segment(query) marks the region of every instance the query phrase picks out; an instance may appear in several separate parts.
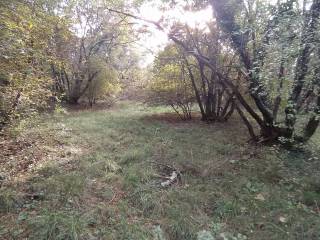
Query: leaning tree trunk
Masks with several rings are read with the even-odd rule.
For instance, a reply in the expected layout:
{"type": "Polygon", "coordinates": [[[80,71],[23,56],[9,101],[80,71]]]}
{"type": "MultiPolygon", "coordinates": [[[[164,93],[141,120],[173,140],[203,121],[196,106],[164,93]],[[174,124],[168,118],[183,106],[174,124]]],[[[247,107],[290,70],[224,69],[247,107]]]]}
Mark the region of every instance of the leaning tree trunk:
{"type": "MultiPolygon", "coordinates": [[[[296,120],[298,111],[299,101],[302,92],[304,88],[305,79],[309,72],[308,66],[315,43],[317,27],[319,23],[320,7],[320,0],[314,0],[311,5],[310,10],[306,16],[305,25],[301,35],[300,51],[296,63],[295,75],[292,93],[285,111],[286,117],[285,126],[279,127],[276,122],[276,118],[278,111],[280,96],[275,101],[275,106],[272,111],[270,108],[270,101],[268,93],[265,89],[265,86],[260,82],[259,73],[261,66],[259,63],[263,64],[266,52],[262,49],[254,49],[260,56],[250,56],[248,49],[248,43],[249,39],[242,33],[240,25],[236,21],[236,8],[230,8],[230,1],[222,0],[211,0],[211,4],[216,14],[217,20],[224,30],[230,37],[232,46],[239,55],[245,70],[244,77],[248,80],[250,94],[262,116],[262,120],[253,109],[248,107],[241,94],[236,93],[238,100],[259,125],[261,130],[261,135],[264,141],[277,141],[282,137],[290,139],[294,141],[307,141],[315,132],[319,124],[319,110],[316,106],[314,112],[307,123],[304,127],[304,131],[302,136],[295,136],[296,120]]],[[[280,66],[279,77],[283,78],[281,71],[283,71],[280,66]]],[[[269,38],[269,34],[265,34],[265,38],[269,38]]],[[[263,44],[269,42],[263,40],[263,44]]],[[[266,26],[268,31],[270,26],[266,26]]],[[[226,84],[230,84],[230,81],[226,84]]]]}
{"type": "Polygon", "coordinates": [[[228,120],[234,111],[234,99],[227,94],[225,90],[225,86],[220,83],[217,75],[215,71],[209,67],[211,71],[210,78],[206,77],[205,70],[206,63],[197,58],[198,68],[200,72],[201,88],[201,92],[199,95],[199,91],[194,83],[194,78],[191,69],[189,69],[189,75],[192,76],[192,84],[195,90],[196,94],[196,98],[198,102],[202,116],[203,121],[213,122],[217,121],[224,122],[228,120]]]}

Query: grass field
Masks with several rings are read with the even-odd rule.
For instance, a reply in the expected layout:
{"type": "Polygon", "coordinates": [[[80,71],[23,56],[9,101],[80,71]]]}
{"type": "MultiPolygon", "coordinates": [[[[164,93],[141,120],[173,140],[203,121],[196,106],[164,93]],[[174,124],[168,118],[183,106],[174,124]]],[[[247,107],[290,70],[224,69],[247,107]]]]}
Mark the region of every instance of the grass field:
{"type": "Polygon", "coordinates": [[[15,155],[3,154],[0,163],[4,174],[0,191],[0,239],[149,239],[166,240],[211,239],[240,240],[248,239],[271,240],[280,239],[315,240],[320,238],[320,161],[317,157],[320,135],[315,136],[310,145],[303,150],[288,151],[274,146],[262,147],[247,143],[248,136],[238,119],[234,118],[227,123],[206,124],[196,119],[188,122],[179,121],[173,115],[165,113],[168,109],[147,107],[141,104],[129,102],[121,102],[109,110],[89,110],[69,111],[45,117],[35,121],[23,130],[16,143],[24,141],[22,149],[16,149],[15,155]],[[159,175],[168,175],[162,164],[170,166],[181,172],[181,180],[164,189],[160,184],[162,180],[159,175]]]}

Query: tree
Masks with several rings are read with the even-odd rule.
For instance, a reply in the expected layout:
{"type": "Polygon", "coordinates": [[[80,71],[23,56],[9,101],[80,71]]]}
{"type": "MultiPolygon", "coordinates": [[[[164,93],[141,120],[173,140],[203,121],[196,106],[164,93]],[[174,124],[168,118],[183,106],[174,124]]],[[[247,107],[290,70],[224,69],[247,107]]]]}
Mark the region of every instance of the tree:
{"type": "Polygon", "coordinates": [[[99,59],[91,59],[90,64],[89,62],[89,67],[92,72],[98,72],[97,76],[91,81],[85,94],[88,99],[89,105],[92,107],[96,102],[96,100],[101,99],[107,100],[107,99],[111,100],[113,94],[117,93],[120,89],[120,84],[116,71],[112,66],[108,65],[104,62],[99,59]]]}
{"type": "Polygon", "coordinates": [[[202,117],[202,120],[207,121],[227,121],[234,111],[235,107],[234,94],[225,86],[221,84],[221,80],[214,70],[207,67],[198,56],[206,56],[206,58],[214,67],[220,71],[220,75],[224,75],[226,77],[237,75],[229,66],[234,60],[233,55],[228,52],[228,49],[224,49],[218,44],[220,31],[214,24],[210,25],[209,29],[191,29],[186,25],[176,24],[171,29],[169,36],[185,52],[184,56],[186,65],[202,117]],[[190,54],[195,58],[187,58],[190,54]]]}
{"type": "Polygon", "coordinates": [[[310,9],[300,9],[296,1],[279,2],[274,6],[263,4],[259,1],[228,1],[210,0],[211,4],[215,10],[217,21],[227,35],[230,42],[225,41],[225,45],[229,43],[239,56],[242,72],[249,85],[249,91],[257,109],[246,109],[260,127],[263,141],[269,141],[286,139],[292,141],[306,142],[313,134],[319,125],[319,109],[320,105],[318,64],[319,60],[319,43],[318,39],[320,6],[320,1],[316,0],[312,1],[310,9]],[[278,70],[274,71],[266,63],[272,54],[279,55],[278,70]],[[298,117],[309,119],[303,123],[302,132],[298,131],[298,117]],[[272,90],[269,85],[276,86],[276,98],[272,99],[272,90]],[[284,121],[277,120],[281,109],[284,113],[284,121]],[[288,97],[281,93],[288,88],[288,97]],[[304,107],[305,102],[309,102],[309,108],[304,107]],[[311,104],[310,96],[314,96],[311,104]],[[260,112],[261,117],[255,113],[260,112]],[[294,68],[289,67],[294,64],[294,68]]]}
{"type": "Polygon", "coordinates": [[[116,5],[120,7],[124,5],[124,1],[91,1],[77,0],[70,3],[64,11],[73,22],[73,30],[75,34],[72,40],[61,50],[70,54],[66,56],[68,64],[60,66],[54,66],[52,72],[54,77],[62,87],[67,101],[74,104],[78,103],[79,99],[86,94],[89,87],[95,85],[91,83],[98,77],[100,69],[93,67],[92,63],[98,58],[102,61],[106,62],[110,67],[116,64],[112,54],[120,48],[135,41],[135,37],[131,26],[128,22],[127,18],[107,11],[108,5],[116,5]],[[72,51],[67,50],[72,48],[72,51]]]}
{"type": "Polygon", "coordinates": [[[73,103],[77,103],[81,97],[89,96],[94,104],[94,98],[100,97],[102,93],[110,96],[120,86],[115,73],[118,69],[113,52],[126,46],[137,39],[127,18],[107,11],[107,6],[116,6],[120,8],[130,5],[134,7],[136,3],[125,3],[125,1],[95,1],[73,0],[68,1],[56,0],[33,0],[23,1],[14,0],[12,1],[1,1],[0,6],[1,13],[0,18],[0,61],[0,128],[14,119],[18,119],[23,116],[29,116],[38,111],[48,110],[50,105],[54,106],[58,98],[73,103]]]}
{"type": "MultiPolygon", "coordinates": [[[[229,69],[225,72],[221,71],[217,79],[216,77],[217,69],[223,69],[222,67],[214,68],[218,65],[227,63],[226,59],[222,60],[214,55],[224,56],[221,51],[223,47],[219,48],[216,44],[217,48],[212,46],[212,44],[220,43],[218,38],[211,39],[203,32],[197,35],[197,37],[204,33],[204,39],[200,39],[195,40],[195,36],[193,36],[187,26],[183,27],[180,23],[175,23],[170,30],[168,36],[173,42],[183,49],[185,62],[197,102],[200,109],[203,121],[226,121],[232,114],[235,107],[238,111],[242,111],[234,103],[233,91],[224,91],[227,89],[227,85],[221,85],[221,79],[224,74],[228,76],[231,71],[229,69]],[[201,82],[201,91],[197,86],[192,69],[193,68],[200,73],[201,82]],[[189,55],[193,56],[198,64],[198,66],[189,63],[187,58],[189,55]],[[211,56],[205,56],[200,52],[204,49],[211,56]],[[226,93],[226,97],[222,96],[226,93]],[[184,29],[187,31],[180,31],[184,29]]],[[[162,17],[158,22],[142,18],[133,14],[114,9],[109,9],[110,11],[133,18],[138,19],[155,26],[159,30],[167,32],[166,28],[161,24],[165,21],[162,17]]],[[[237,86],[232,85],[233,89],[237,89],[237,86]]],[[[250,129],[250,133],[252,133],[251,127],[247,124],[250,129]]],[[[209,32],[214,36],[214,31],[209,32]]]]}
{"type": "Polygon", "coordinates": [[[62,39],[64,33],[68,32],[66,23],[63,17],[56,16],[52,11],[56,3],[43,1],[14,1],[2,1],[0,4],[0,21],[1,25],[0,30],[0,103],[0,128],[14,119],[18,119],[24,116],[29,116],[39,110],[45,110],[53,94],[52,84],[52,80],[50,76],[50,65],[54,62],[59,62],[58,57],[50,48],[51,42],[54,37],[59,35],[62,39]],[[55,31],[58,25],[61,31],[58,33],[55,31]]]}
{"type": "Polygon", "coordinates": [[[193,103],[195,99],[194,98],[192,86],[188,76],[186,63],[178,48],[170,43],[163,51],[159,53],[156,60],[155,60],[152,72],[153,72],[153,77],[148,86],[149,90],[149,94],[148,99],[149,103],[160,105],[167,105],[171,107],[179,116],[183,120],[191,119],[191,111],[193,103]]]}

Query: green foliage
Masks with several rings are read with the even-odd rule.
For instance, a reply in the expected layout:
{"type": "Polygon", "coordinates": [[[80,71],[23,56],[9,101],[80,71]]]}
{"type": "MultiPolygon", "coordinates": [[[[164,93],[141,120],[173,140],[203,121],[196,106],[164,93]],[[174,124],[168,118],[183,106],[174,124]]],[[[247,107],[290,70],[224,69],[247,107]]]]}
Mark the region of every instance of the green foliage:
{"type": "Polygon", "coordinates": [[[64,13],[73,23],[73,28],[74,34],[73,41],[62,47],[62,53],[67,52],[65,58],[69,63],[65,66],[55,68],[54,75],[57,80],[56,84],[64,93],[65,100],[71,103],[75,104],[87,97],[90,105],[94,104],[97,98],[106,98],[120,91],[120,77],[125,72],[136,67],[131,61],[138,61],[132,51],[128,49],[129,43],[134,41],[136,36],[128,19],[124,19],[121,15],[110,12],[108,8],[120,9],[128,5],[132,7],[140,5],[134,1],[129,4],[122,0],[116,1],[92,1],[76,0],[68,3],[64,9],[64,13]]]}
{"type": "Polygon", "coordinates": [[[194,101],[194,97],[192,85],[187,72],[184,60],[182,54],[176,46],[172,45],[168,45],[163,51],[159,53],[153,67],[153,77],[148,86],[150,93],[148,102],[154,105],[164,105],[171,106],[180,117],[184,119],[188,119],[191,118],[191,108],[194,101]]]}
{"type": "MultiPolygon", "coordinates": [[[[216,20],[225,34],[229,35],[230,45],[235,51],[239,57],[239,64],[246,69],[246,77],[249,93],[257,107],[257,111],[261,113],[266,126],[261,126],[261,120],[256,120],[261,127],[263,137],[271,139],[289,146],[308,141],[319,125],[319,92],[318,80],[319,64],[319,41],[319,20],[320,6],[318,1],[304,2],[302,7],[298,1],[278,1],[273,3],[269,1],[247,1],[243,4],[230,0],[228,1],[210,1],[216,12],[216,20]]],[[[252,112],[246,107],[247,112],[253,116],[252,112]]],[[[228,41],[222,40],[226,45],[228,41]]]]}
{"type": "MultiPolygon", "coordinates": [[[[132,63],[137,59],[133,53],[129,56],[126,45],[136,37],[127,21],[105,9],[111,6],[120,8],[126,5],[125,1],[94,1],[90,2],[80,0],[63,2],[59,0],[55,1],[46,0],[26,1],[1,1],[0,8],[1,13],[0,20],[0,113],[0,128],[13,121],[35,115],[40,111],[53,110],[60,99],[75,103],[82,97],[87,97],[91,105],[98,99],[111,99],[120,91],[119,72],[124,72],[124,64],[129,58],[132,63]],[[123,52],[122,57],[113,52],[123,52]]],[[[139,2],[133,1],[131,7],[139,6],[139,2]]],[[[129,64],[127,68],[134,67],[129,64]]]]}
{"type": "Polygon", "coordinates": [[[106,99],[111,98],[120,91],[121,87],[116,71],[110,64],[106,64],[103,59],[96,58],[92,57],[89,61],[88,67],[90,72],[95,73],[93,72],[98,72],[96,77],[91,81],[85,94],[87,97],[91,105],[98,99],[106,99]]]}
{"type": "Polygon", "coordinates": [[[56,37],[64,38],[67,33],[68,35],[67,23],[64,18],[56,16],[46,8],[46,2],[39,2],[30,3],[26,1],[5,1],[0,4],[1,17],[0,18],[1,27],[0,34],[0,59],[1,76],[0,93],[0,110],[1,114],[0,121],[0,126],[13,120],[32,115],[38,111],[47,109],[53,94],[52,89],[53,80],[50,75],[50,65],[59,61],[58,57],[52,49],[52,39],[56,37]]]}

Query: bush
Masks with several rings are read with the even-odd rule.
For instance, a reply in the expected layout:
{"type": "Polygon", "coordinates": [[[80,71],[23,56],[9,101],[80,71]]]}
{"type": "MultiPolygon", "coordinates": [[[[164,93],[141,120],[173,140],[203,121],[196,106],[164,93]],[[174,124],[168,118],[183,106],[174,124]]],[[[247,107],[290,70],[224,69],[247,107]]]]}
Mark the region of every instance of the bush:
{"type": "Polygon", "coordinates": [[[191,82],[186,72],[184,62],[177,48],[172,45],[168,45],[158,56],[158,58],[155,62],[153,69],[153,76],[152,80],[148,83],[148,93],[147,102],[153,105],[165,105],[169,106],[178,114],[180,118],[184,120],[191,119],[191,111],[193,103],[195,100],[193,93],[191,82]]]}

